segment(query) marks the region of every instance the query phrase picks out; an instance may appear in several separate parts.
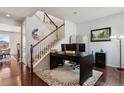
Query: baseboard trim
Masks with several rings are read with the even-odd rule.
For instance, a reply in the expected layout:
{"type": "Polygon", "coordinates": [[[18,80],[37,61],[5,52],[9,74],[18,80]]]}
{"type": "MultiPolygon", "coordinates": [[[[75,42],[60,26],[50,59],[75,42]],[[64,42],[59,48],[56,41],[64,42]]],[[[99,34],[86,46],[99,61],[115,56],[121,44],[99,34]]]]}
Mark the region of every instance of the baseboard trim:
{"type": "MultiPolygon", "coordinates": [[[[115,65],[107,64],[106,66],[110,67],[119,68],[119,66],[115,65]]],[[[121,67],[124,69],[124,66],[121,67]]]]}

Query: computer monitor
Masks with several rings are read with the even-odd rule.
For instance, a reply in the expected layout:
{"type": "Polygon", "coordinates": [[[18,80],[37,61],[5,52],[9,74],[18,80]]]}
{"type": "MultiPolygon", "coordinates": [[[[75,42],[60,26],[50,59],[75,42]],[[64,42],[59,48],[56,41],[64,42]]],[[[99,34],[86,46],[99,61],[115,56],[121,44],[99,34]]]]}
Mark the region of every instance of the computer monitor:
{"type": "Polygon", "coordinates": [[[67,44],[66,46],[66,50],[72,51],[76,51],[77,49],[76,50],[76,45],[72,44],[67,44]]]}
{"type": "Polygon", "coordinates": [[[77,49],[76,45],[74,44],[61,44],[62,51],[68,51],[66,50],[71,51],[76,51],[77,49]]]}
{"type": "Polygon", "coordinates": [[[76,45],[78,45],[78,51],[83,52],[85,52],[85,44],[81,43],[76,45]]]}
{"type": "Polygon", "coordinates": [[[64,51],[66,50],[66,44],[61,44],[61,50],[64,51]]]}
{"type": "Polygon", "coordinates": [[[74,43],[72,44],[61,44],[61,47],[62,51],[66,51],[66,50],[70,51],[74,51],[85,52],[85,44],[83,43],[74,43]]]}

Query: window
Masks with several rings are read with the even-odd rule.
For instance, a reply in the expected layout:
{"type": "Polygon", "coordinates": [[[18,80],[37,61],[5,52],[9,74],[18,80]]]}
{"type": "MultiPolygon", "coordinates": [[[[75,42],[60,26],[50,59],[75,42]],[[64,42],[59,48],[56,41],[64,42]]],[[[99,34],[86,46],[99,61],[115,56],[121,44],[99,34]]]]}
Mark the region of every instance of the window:
{"type": "Polygon", "coordinates": [[[9,35],[6,35],[0,34],[0,48],[8,48],[9,46],[9,42],[10,40],[9,35]]]}

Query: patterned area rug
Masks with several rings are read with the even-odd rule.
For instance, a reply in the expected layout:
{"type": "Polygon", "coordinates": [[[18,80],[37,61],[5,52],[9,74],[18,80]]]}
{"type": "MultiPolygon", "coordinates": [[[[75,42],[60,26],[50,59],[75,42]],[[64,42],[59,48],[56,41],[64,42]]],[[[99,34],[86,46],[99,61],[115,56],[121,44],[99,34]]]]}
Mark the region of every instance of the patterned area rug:
{"type": "MultiPolygon", "coordinates": [[[[55,69],[51,70],[41,70],[36,72],[37,75],[49,85],[52,86],[79,86],[79,69],[71,70],[73,69],[66,66],[63,67],[59,67],[55,69]]],[[[103,73],[103,72],[98,71],[94,70],[93,71],[93,76],[88,79],[83,85],[84,86],[93,86],[97,81],[103,73]]]]}

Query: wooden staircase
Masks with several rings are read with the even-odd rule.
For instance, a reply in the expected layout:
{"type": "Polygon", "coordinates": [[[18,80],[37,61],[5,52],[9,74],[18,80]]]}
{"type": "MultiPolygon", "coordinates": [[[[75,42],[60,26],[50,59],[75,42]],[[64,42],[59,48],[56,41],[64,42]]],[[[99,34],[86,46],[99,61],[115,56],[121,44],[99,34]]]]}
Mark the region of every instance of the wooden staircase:
{"type": "Polygon", "coordinates": [[[33,73],[33,68],[37,66],[50,52],[53,47],[62,39],[64,38],[64,30],[63,32],[64,28],[64,24],[63,24],[60,26],[59,27],[56,25],[55,24],[46,13],[45,14],[50,20],[53,25],[55,25],[56,29],[43,38],[35,44],[33,46],[31,43],[31,50],[30,48],[31,58],[30,66],[31,70],[31,73],[33,73]]]}

